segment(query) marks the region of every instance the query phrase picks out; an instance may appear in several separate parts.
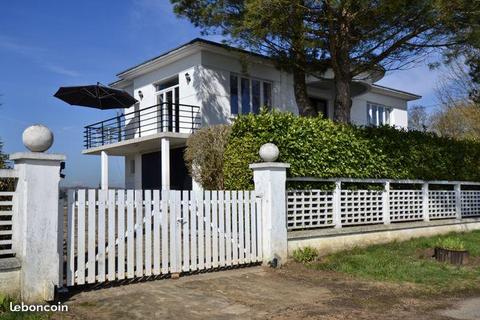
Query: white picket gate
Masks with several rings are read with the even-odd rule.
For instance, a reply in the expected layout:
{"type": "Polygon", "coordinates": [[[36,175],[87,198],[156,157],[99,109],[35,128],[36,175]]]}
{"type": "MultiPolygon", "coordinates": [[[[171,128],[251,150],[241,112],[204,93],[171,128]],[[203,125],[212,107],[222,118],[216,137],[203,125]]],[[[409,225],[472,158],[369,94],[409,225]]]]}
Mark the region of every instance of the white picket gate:
{"type": "Polygon", "coordinates": [[[69,286],[160,275],[165,274],[196,271],[254,263],[262,261],[261,208],[261,199],[255,196],[254,191],[204,191],[198,192],[165,190],[93,190],[70,190],[68,196],[67,230],[66,235],[66,275],[65,284],[69,286]]]}

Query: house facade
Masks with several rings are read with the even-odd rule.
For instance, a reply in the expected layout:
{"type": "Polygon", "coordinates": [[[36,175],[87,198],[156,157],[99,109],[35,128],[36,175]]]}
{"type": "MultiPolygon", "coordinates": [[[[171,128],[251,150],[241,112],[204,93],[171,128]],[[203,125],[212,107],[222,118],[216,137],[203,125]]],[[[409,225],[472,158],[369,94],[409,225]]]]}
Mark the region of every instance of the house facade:
{"type": "MultiPolygon", "coordinates": [[[[137,99],[138,103],[128,109],[120,116],[95,123],[85,127],[85,145],[84,154],[102,155],[102,187],[108,186],[108,156],[123,156],[125,160],[125,187],[139,189],[195,189],[183,159],[183,153],[188,136],[200,127],[230,123],[237,115],[251,112],[257,113],[263,105],[283,111],[288,111],[298,114],[293,87],[293,78],[291,74],[277,69],[272,61],[267,57],[201,39],[196,39],[188,43],[118,74],[118,80],[110,85],[115,88],[124,89],[137,99]]],[[[383,77],[382,71],[361,76],[352,83],[352,99],[351,122],[360,125],[378,125],[387,124],[406,129],[408,123],[407,102],[421,98],[414,94],[374,84],[383,77]]],[[[328,118],[333,118],[333,76],[330,71],[319,77],[307,76],[307,90],[312,103],[328,118]]]]}

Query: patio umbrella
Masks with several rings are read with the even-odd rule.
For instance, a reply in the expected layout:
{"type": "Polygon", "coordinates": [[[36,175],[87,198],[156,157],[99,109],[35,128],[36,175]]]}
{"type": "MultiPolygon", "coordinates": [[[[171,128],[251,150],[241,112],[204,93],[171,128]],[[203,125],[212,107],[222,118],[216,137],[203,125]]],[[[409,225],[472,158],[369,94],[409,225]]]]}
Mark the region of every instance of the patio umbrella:
{"type": "Polygon", "coordinates": [[[85,106],[100,109],[105,109],[128,108],[138,101],[125,91],[102,85],[98,83],[95,85],[75,86],[69,87],[60,87],[54,95],[57,98],[71,105],[85,106]]]}

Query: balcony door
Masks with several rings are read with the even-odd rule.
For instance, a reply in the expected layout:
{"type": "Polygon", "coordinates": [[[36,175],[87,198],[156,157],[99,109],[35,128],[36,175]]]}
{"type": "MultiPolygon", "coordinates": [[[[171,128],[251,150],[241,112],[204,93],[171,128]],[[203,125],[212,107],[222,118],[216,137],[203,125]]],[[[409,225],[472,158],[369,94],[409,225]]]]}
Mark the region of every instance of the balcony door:
{"type": "Polygon", "coordinates": [[[156,85],[156,97],[157,101],[159,130],[161,132],[179,132],[180,128],[180,108],[179,89],[178,76],[174,78],[163,82],[156,85]]]}

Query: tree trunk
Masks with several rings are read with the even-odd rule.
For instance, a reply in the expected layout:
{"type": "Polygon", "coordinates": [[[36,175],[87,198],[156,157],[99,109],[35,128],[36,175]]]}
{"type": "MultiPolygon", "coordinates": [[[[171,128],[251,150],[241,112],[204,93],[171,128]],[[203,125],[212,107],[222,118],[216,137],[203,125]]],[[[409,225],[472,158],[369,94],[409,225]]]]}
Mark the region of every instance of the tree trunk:
{"type": "Polygon", "coordinates": [[[295,98],[298,109],[301,116],[317,116],[318,112],[312,107],[310,100],[307,93],[306,76],[304,71],[296,67],[293,72],[294,84],[294,90],[295,98]]]}
{"type": "Polygon", "coordinates": [[[350,115],[352,103],[351,96],[351,81],[350,77],[345,75],[339,74],[335,74],[335,78],[334,81],[335,85],[334,116],[334,122],[346,123],[350,123],[350,115]]]}

